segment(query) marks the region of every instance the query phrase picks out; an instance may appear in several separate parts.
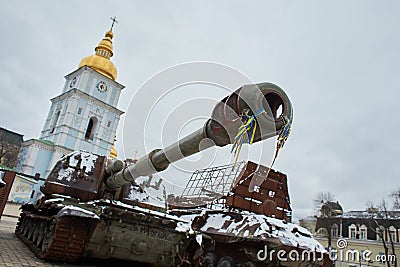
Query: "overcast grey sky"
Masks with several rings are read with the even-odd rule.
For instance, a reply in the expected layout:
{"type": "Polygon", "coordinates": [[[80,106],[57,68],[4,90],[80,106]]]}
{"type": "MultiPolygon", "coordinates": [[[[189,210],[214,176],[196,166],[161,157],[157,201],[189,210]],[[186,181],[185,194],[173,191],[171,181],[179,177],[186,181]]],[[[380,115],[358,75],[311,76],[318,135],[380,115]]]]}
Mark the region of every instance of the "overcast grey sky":
{"type": "MultiPolygon", "coordinates": [[[[2,40],[1,45],[0,78],[1,85],[0,126],[24,134],[26,139],[38,138],[50,105],[49,99],[60,93],[64,82],[63,76],[75,70],[82,58],[93,53],[94,48],[110,26],[110,16],[117,16],[118,23],[114,30],[114,56],[112,60],[118,69],[118,81],[126,86],[119,103],[119,108],[126,111],[133,95],[148,78],[170,66],[190,61],[209,61],[228,65],[240,71],[256,82],[270,81],[279,85],[287,92],[294,106],[293,132],[274,167],[287,174],[292,204],[296,216],[311,214],[312,200],[319,191],[333,192],[346,210],[363,209],[368,200],[378,201],[400,185],[398,164],[400,145],[397,136],[400,129],[398,116],[400,55],[400,3],[395,1],[239,1],[111,1],[3,1],[0,11],[2,40]]],[[[122,150],[122,124],[119,125],[117,149],[122,150]]],[[[205,98],[224,96],[222,91],[215,96],[208,90],[204,90],[205,98]]]]}

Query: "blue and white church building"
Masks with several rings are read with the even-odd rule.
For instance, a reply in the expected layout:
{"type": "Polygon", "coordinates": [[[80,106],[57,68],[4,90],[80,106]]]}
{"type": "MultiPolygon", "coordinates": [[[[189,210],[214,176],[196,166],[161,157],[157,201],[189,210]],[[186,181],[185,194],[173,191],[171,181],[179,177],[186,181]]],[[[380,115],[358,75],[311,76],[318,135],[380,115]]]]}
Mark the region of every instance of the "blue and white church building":
{"type": "MultiPolygon", "coordinates": [[[[19,168],[22,173],[33,175],[39,173],[41,177],[45,178],[59,159],[64,155],[75,150],[84,150],[101,155],[116,157],[116,152],[113,145],[120,117],[123,113],[117,106],[121,92],[125,87],[116,81],[117,75],[117,69],[110,60],[113,55],[112,39],[114,35],[111,28],[95,49],[95,54],[84,58],[80,63],[78,69],[65,76],[65,83],[61,94],[51,99],[51,106],[39,139],[31,139],[24,142],[20,154],[20,161],[19,168]]],[[[40,181],[32,193],[35,199],[42,183],[40,181]]]]}

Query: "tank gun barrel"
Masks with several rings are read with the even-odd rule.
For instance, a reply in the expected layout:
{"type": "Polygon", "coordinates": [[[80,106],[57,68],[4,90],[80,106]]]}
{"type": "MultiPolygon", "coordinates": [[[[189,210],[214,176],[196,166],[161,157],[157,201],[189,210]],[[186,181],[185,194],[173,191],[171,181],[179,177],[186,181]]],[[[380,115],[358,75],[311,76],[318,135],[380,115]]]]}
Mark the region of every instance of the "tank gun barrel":
{"type": "Polygon", "coordinates": [[[172,163],[213,146],[223,146],[234,143],[238,130],[243,124],[244,118],[248,119],[253,118],[256,126],[250,137],[246,134],[245,138],[253,139],[254,143],[277,135],[285,125],[287,123],[292,121],[293,115],[292,106],[288,97],[284,91],[279,87],[271,83],[261,83],[243,86],[222,100],[214,107],[211,117],[203,127],[173,144],[163,149],[155,149],[140,159],[134,164],[130,165],[113,175],[107,178],[105,182],[108,188],[115,189],[132,182],[137,178],[143,176],[147,176],[164,170],[172,163]]]}

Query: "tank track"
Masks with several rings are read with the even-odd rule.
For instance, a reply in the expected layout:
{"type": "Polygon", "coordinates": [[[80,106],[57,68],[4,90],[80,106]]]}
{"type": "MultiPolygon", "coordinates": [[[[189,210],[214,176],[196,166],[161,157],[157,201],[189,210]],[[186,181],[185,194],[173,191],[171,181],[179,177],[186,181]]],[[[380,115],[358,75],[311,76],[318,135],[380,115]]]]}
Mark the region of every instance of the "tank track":
{"type": "Polygon", "coordinates": [[[79,258],[84,247],[88,232],[87,228],[84,223],[78,221],[78,218],[74,217],[66,216],[59,218],[55,218],[55,216],[45,216],[32,213],[23,212],[19,219],[15,232],[18,237],[34,251],[38,258],[46,260],[69,262],[75,261],[79,258]]]}

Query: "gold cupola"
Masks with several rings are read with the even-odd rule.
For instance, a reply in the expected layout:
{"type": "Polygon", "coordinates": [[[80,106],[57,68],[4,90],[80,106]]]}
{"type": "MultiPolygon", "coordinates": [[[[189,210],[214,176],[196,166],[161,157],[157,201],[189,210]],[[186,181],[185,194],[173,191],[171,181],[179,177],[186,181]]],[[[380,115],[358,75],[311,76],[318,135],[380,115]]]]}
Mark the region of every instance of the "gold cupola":
{"type": "Polygon", "coordinates": [[[116,149],[113,143],[110,154],[110,158],[115,159],[118,157],[118,154],[116,149]]]}
{"type": "Polygon", "coordinates": [[[111,29],[105,33],[105,38],[100,41],[98,45],[95,49],[95,54],[84,58],[80,61],[79,67],[86,66],[91,68],[109,78],[116,81],[117,75],[117,70],[114,64],[109,60],[113,55],[113,50],[112,39],[114,35],[111,29]]]}
{"type": "Polygon", "coordinates": [[[114,138],[114,142],[111,148],[110,154],[109,157],[113,159],[115,159],[119,156],[118,155],[116,148],[115,149],[116,135],[114,138]]]}

